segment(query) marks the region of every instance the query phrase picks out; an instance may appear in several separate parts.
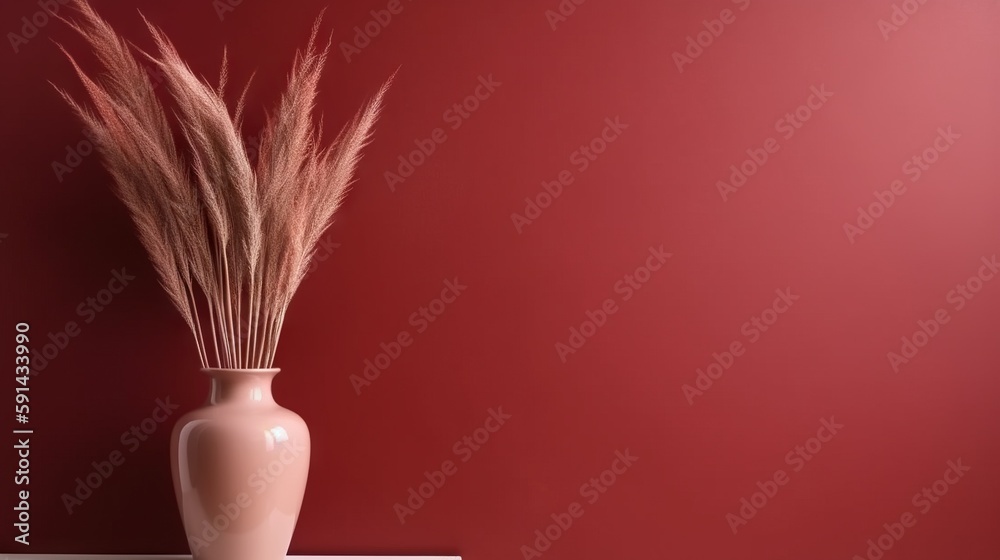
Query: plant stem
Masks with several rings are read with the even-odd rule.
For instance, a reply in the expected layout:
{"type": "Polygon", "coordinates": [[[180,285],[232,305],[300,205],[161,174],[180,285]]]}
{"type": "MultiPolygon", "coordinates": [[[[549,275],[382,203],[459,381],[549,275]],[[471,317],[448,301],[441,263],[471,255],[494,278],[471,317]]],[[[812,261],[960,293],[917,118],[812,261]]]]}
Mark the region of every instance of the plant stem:
{"type": "Polygon", "coordinates": [[[207,355],[204,348],[204,341],[197,309],[197,304],[191,284],[185,284],[185,294],[188,300],[195,329],[194,335],[202,367],[207,367],[207,355]]]}
{"type": "Polygon", "coordinates": [[[222,255],[224,285],[226,324],[230,338],[229,351],[231,363],[229,367],[238,367],[237,363],[237,354],[238,342],[233,322],[233,309],[231,288],[230,284],[229,263],[228,255],[224,246],[223,248],[222,255]]]}
{"type": "Polygon", "coordinates": [[[277,345],[282,331],[284,318],[287,307],[287,302],[280,312],[277,318],[274,339],[271,347],[271,351],[267,367],[272,367],[276,352],[277,345]]]}
{"type": "Polygon", "coordinates": [[[206,300],[209,313],[213,344],[215,355],[215,367],[221,367],[221,360],[219,352],[219,345],[217,329],[214,314],[215,306],[208,295],[206,294],[206,300]]]}

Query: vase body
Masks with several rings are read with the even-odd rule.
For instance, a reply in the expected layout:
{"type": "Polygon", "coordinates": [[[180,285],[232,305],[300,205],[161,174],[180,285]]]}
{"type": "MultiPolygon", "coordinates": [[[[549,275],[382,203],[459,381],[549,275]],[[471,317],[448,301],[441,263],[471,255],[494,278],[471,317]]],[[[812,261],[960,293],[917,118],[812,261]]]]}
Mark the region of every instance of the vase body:
{"type": "Polygon", "coordinates": [[[307,424],[296,414],[278,405],[271,395],[271,382],[278,369],[204,369],[211,378],[211,390],[207,404],[179,418],[173,430],[171,441],[171,466],[175,492],[188,542],[195,560],[284,560],[303,500],[310,459],[310,439],[307,424]]]}

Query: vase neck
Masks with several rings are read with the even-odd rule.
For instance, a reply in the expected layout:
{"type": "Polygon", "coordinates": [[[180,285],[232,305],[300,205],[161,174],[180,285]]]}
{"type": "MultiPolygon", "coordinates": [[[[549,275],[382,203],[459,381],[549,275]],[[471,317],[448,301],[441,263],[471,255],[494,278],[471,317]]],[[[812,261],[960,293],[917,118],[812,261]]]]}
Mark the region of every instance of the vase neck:
{"type": "Polygon", "coordinates": [[[212,405],[231,404],[257,405],[274,404],[271,388],[273,378],[281,369],[220,369],[210,368],[202,370],[211,376],[211,390],[208,403],[212,405]]]}

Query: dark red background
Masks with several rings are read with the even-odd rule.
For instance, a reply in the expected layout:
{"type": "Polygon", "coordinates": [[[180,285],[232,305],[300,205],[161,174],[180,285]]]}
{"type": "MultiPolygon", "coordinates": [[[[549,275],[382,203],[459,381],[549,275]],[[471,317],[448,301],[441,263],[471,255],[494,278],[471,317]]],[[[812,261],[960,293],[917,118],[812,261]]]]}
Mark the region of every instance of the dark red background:
{"type": "MultiPolygon", "coordinates": [[[[946,294],[1000,249],[1000,108],[1000,4],[990,0],[928,1],[886,42],[877,23],[892,16],[893,2],[751,2],[744,12],[731,2],[587,1],[553,31],[545,15],[558,1],[541,2],[410,2],[350,64],[335,49],[321,86],[320,108],[332,133],[397,67],[401,68],[356,184],[328,238],[340,246],[304,283],[289,313],[277,358],[276,397],[310,424],[315,446],[310,479],[292,553],[459,553],[470,559],[513,558],[579,495],[579,486],[609,467],[617,449],[640,458],[543,556],[547,558],[851,558],[912,507],[911,497],[941,477],[950,459],[972,468],[884,557],[996,559],[1000,452],[997,437],[1000,279],[991,281],[959,312],[946,302],[946,294]],[[802,298],[691,406],[680,389],[741,334],[740,326],[772,303],[775,289],[788,287],[802,298]],[[402,526],[392,508],[433,469],[499,405],[512,419],[402,526]],[[360,397],[348,380],[391,339],[454,276],[469,287],[360,397]],[[569,155],[617,115],[630,127],[520,235],[509,217],[570,164],[569,155]],[[391,193],[383,174],[443,122],[443,113],[490,74],[503,85],[404,183],[391,193]],[[846,427],[734,536],[725,519],[771,475],[831,415],[846,427]],[[782,148],[725,203],[714,184],[772,135],[782,148]],[[909,188],[870,230],[850,243],[842,227],[897,177],[909,188]],[[607,298],[618,298],[620,311],[563,364],[554,347],[607,298]],[[886,356],[940,307],[952,318],[911,362],[894,372],[886,356]],[[680,74],[671,56],[725,8],[736,9],[736,20],[680,74]],[[659,245],[674,255],[630,301],[622,302],[612,287],[659,245]],[[791,139],[780,139],[773,124],[823,84],[835,94],[791,139]],[[962,137],[915,183],[900,167],[949,125],[962,137]]],[[[32,547],[12,543],[14,488],[6,472],[4,551],[181,553],[186,547],[169,480],[167,425],[163,427],[70,516],[59,498],[120,444],[120,434],[150,414],[155,399],[170,396],[185,411],[200,405],[208,390],[186,328],[163,294],[95,155],[58,181],[51,165],[82,139],[81,127],[47,82],[81,91],[53,39],[82,54],[86,46],[64,24],[51,22],[17,52],[3,45],[3,202],[0,214],[5,345],[12,357],[15,322],[28,321],[36,342],[57,331],[123,266],[137,278],[32,380],[32,547]]],[[[223,45],[228,45],[237,83],[257,73],[248,101],[247,136],[257,131],[317,13],[325,6],[335,48],[387,2],[242,2],[220,20],[211,1],[103,2],[94,6],[138,46],[151,46],[136,9],[164,28],[198,72],[215,76],[223,45]]],[[[0,7],[0,27],[7,34],[40,9],[33,0],[11,0],[0,7]]]]}

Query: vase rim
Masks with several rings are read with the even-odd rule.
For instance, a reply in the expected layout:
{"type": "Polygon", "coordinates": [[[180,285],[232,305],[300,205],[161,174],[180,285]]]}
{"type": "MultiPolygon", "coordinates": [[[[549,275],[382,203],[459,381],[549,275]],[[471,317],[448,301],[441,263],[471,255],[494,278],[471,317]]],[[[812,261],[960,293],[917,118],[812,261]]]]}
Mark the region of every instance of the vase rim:
{"type": "Polygon", "coordinates": [[[276,374],[280,372],[281,368],[202,368],[200,371],[207,374],[218,373],[231,373],[254,374],[276,374]]]}

